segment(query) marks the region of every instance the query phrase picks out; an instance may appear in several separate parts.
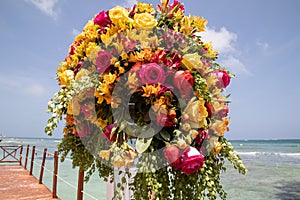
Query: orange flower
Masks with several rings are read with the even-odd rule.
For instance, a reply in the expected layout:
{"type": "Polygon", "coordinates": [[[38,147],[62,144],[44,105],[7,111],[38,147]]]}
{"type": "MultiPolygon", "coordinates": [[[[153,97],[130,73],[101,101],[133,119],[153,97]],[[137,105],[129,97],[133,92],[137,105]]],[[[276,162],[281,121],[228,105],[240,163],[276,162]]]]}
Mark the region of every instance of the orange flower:
{"type": "Polygon", "coordinates": [[[156,96],[160,90],[160,85],[155,86],[146,84],[145,88],[143,85],[142,87],[144,91],[144,94],[142,96],[146,97],[150,97],[150,96],[154,95],[156,96]]]}

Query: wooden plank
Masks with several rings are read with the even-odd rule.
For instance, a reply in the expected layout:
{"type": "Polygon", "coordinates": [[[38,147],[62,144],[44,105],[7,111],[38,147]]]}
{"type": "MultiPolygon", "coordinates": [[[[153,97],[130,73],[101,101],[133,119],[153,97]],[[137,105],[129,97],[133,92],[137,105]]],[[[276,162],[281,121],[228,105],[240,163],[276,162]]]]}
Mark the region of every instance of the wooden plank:
{"type": "Polygon", "coordinates": [[[27,199],[31,199],[48,200],[53,199],[51,192],[45,185],[39,184],[37,179],[32,176],[28,175],[28,171],[24,170],[23,166],[15,165],[0,165],[0,199],[6,200],[27,199]]]}

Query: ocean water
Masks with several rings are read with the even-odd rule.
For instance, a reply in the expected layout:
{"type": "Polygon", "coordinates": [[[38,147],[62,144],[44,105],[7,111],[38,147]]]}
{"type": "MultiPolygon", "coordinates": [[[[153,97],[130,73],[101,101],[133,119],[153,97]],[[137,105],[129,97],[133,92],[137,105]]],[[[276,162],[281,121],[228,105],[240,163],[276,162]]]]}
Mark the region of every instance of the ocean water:
{"type": "MultiPolygon", "coordinates": [[[[248,169],[248,173],[244,175],[239,174],[229,163],[227,166],[227,170],[222,176],[222,183],[228,194],[228,200],[264,200],[268,199],[291,200],[300,200],[300,140],[236,140],[231,141],[239,155],[243,158],[244,164],[248,169]]],[[[36,146],[37,150],[33,174],[38,178],[40,166],[43,148],[48,148],[48,152],[53,153],[56,149],[56,145],[61,141],[57,139],[15,138],[4,138],[0,145],[24,145],[23,157],[25,157],[26,145],[36,146]]],[[[76,191],[78,168],[72,169],[71,161],[67,160],[59,165],[58,196],[63,200],[72,200],[76,199],[77,189],[76,191]]],[[[84,200],[92,199],[105,200],[106,190],[106,184],[103,180],[99,179],[98,175],[94,174],[89,182],[85,184],[84,189],[84,200]]],[[[53,160],[50,156],[46,161],[43,183],[51,189],[52,187],[52,180],[53,160]]],[[[26,168],[29,169],[29,162],[26,168]]],[[[1,157],[2,152],[0,152],[1,157]]]]}

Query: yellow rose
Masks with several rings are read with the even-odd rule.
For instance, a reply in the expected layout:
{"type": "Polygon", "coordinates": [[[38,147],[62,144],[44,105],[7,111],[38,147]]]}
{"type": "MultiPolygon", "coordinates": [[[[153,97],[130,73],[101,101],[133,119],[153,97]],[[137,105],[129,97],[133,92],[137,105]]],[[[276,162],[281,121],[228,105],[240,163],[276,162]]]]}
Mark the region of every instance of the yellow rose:
{"type": "Polygon", "coordinates": [[[191,128],[201,128],[207,125],[206,118],[208,115],[207,109],[206,109],[205,105],[205,101],[202,99],[196,100],[195,102],[195,98],[192,98],[186,107],[183,113],[184,114],[188,115],[188,120],[187,122],[189,123],[191,128]]]}
{"type": "Polygon", "coordinates": [[[129,14],[127,10],[127,9],[124,8],[120,6],[117,6],[115,7],[109,11],[109,16],[113,24],[120,27],[120,28],[125,29],[126,27],[126,23],[130,22],[132,20],[129,18],[129,14]]]}
{"type": "Polygon", "coordinates": [[[58,74],[59,84],[61,87],[65,87],[69,85],[70,83],[70,81],[74,79],[74,72],[71,70],[64,70],[66,71],[60,72],[58,74]]]}
{"type": "Polygon", "coordinates": [[[196,69],[197,71],[201,69],[203,66],[203,62],[202,64],[201,57],[196,53],[192,53],[194,54],[186,54],[182,57],[183,59],[182,58],[182,63],[187,69],[191,70],[196,69]]]}
{"type": "Polygon", "coordinates": [[[133,26],[136,28],[153,28],[157,23],[157,22],[153,15],[152,15],[148,13],[139,13],[141,14],[136,14],[134,15],[134,19],[133,26]]]}

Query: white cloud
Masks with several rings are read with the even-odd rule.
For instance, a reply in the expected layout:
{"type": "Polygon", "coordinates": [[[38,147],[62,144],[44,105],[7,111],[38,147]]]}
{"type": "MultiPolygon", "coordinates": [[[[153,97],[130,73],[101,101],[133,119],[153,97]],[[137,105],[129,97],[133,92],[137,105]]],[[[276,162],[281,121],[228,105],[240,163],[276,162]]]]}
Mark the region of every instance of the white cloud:
{"type": "Polygon", "coordinates": [[[232,55],[228,55],[230,56],[227,56],[223,59],[220,62],[221,66],[222,66],[228,69],[235,74],[243,74],[252,75],[251,72],[249,72],[244,64],[239,60],[233,56],[232,55]]]}
{"type": "Polygon", "coordinates": [[[234,33],[229,31],[224,27],[221,28],[220,31],[218,31],[214,29],[208,27],[205,32],[202,32],[198,34],[203,38],[203,40],[207,42],[212,41],[214,49],[217,49],[219,53],[223,54],[226,53],[234,52],[235,50],[234,44],[237,40],[237,34],[234,33]]]}
{"type": "Polygon", "coordinates": [[[257,41],[256,44],[256,45],[262,49],[263,51],[267,51],[269,46],[269,44],[264,42],[257,41]]]}
{"type": "Polygon", "coordinates": [[[74,28],[72,30],[72,35],[74,36],[78,36],[76,35],[80,34],[80,31],[74,28]]]}
{"type": "Polygon", "coordinates": [[[219,31],[212,28],[208,27],[205,32],[201,32],[196,34],[200,36],[201,36],[203,41],[207,42],[211,41],[213,45],[213,49],[217,49],[220,56],[219,62],[222,66],[227,68],[231,71],[236,74],[244,74],[251,75],[251,73],[247,70],[246,66],[235,56],[240,52],[236,49],[235,45],[237,41],[238,37],[236,33],[231,32],[224,27],[222,27],[219,31]]]}
{"type": "Polygon", "coordinates": [[[125,7],[131,8],[132,7],[136,4],[137,4],[138,1],[136,0],[125,0],[125,1],[122,6],[125,7]]]}
{"type": "Polygon", "coordinates": [[[55,6],[58,2],[58,0],[24,0],[27,2],[31,3],[37,7],[40,10],[47,15],[53,18],[53,19],[57,19],[58,15],[58,10],[54,8],[55,6]]]}
{"type": "Polygon", "coordinates": [[[15,93],[19,93],[28,95],[33,96],[39,97],[44,95],[46,91],[46,90],[43,85],[39,83],[34,81],[31,79],[19,76],[15,76],[9,75],[5,76],[1,75],[0,78],[0,88],[2,92],[3,90],[15,93]]]}

